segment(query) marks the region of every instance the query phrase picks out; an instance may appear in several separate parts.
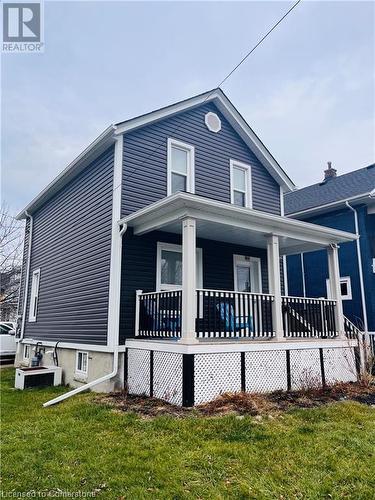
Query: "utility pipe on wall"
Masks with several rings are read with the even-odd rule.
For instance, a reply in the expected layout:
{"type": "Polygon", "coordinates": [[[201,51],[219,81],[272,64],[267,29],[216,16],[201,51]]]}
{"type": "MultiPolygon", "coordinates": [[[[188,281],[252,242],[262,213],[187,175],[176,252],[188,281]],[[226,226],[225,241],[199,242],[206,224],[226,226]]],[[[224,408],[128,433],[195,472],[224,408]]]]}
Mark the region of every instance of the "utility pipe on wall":
{"type": "Polygon", "coordinates": [[[360,238],[358,218],[358,214],[357,210],[346,200],[346,206],[352,211],[354,215],[355,227],[355,233],[358,237],[356,241],[357,257],[360,283],[361,297],[364,326],[365,333],[369,332],[368,331],[368,326],[367,313],[365,292],[363,275],[362,262],[360,243],[360,238]]]}
{"type": "Polygon", "coordinates": [[[29,240],[28,249],[27,262],[25,282],[23,307],[22,316],[21,330],[20,337],[17,342],[21,342],[24,337],[24,333],[26,317],[27,305],[28,295],[29,283],[29,279],[31,263],[31,249],[32,245],[33,225],[33,216],[26,211],[25,210],[25,215],[29,218],[30,222],[29,233],[29,240]]]}

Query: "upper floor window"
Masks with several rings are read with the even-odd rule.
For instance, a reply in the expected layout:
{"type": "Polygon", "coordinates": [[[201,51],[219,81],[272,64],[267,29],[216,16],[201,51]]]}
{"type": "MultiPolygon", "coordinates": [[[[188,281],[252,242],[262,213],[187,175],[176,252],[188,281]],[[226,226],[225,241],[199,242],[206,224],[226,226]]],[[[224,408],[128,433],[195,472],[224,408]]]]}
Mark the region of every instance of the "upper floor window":
{"type": "Polygon", "coordinates": [[[252,208],[251,183],[251,167],[243,163],[232,160],[230,160],[230,171],[231,193],[231,203],[238,206],[252,208]]]}
{"type": "Polygon", "coordinates": [[[170,195],[180,191],[194,193],[194,147],[176,140],[168,138],[168,181],[167,194],[170,195]]]}
{"type": "Polygon", "coordinates": [[[39,296],[40,274],[40,269],[38,269],[33,272],[32,276],[31,295],[30,300],[29,317],[29,321],[31,322],[35,322],[37,317],[38,301],[39,296]]]}

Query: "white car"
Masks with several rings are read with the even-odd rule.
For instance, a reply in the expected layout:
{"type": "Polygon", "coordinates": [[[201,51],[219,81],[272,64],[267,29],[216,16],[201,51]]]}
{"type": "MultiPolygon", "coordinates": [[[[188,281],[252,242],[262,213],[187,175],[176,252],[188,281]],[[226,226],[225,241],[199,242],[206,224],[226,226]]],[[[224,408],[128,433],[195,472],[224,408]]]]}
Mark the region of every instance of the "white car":
{"type": "Polygon", "coordinates": [[[0,322],[0,364],[6,364],[13,363],[15,356],[16,352],[15,331],[15,324],[11,322],[0,322]]]}

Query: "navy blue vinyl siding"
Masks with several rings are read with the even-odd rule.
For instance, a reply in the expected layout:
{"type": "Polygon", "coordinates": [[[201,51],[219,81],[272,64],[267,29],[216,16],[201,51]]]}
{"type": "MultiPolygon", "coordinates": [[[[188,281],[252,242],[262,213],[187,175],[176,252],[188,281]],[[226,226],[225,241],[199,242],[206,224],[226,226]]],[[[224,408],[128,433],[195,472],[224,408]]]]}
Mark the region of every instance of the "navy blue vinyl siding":
{"type": "MultiPolygon", "coordinates": [[[[156,285],[157,241],[176,244],[181,244],[181,236],[163,232],[154,232],[141,236],[133,236],[130,228],[123,239],[123,254],[120,325],[120,343],[124,343],[125,337],[134,337],[135,301],[135,293],[138,288],[144,291],[155,291],[156,285]]],[[[261,257],[262,279],[262,286],[264,294],[268,292],[268,285],[266,251],[261,249],[241,246],[208,240],[197,239],[197,247],[202,248],[203,272],[203,287],[207,289],[234,290],[234,283],[233,254],[261,257]]]]}
{"type": "Polygon", "coordinates": [[[25,337],[36,339],[68,342],[106,344],[109,290],[112,206],[113,164],[113,147],[111,147],[33,214],[34,218],[30,275],[25,332],[25,337]],[[32,272],[39,267],[41,271],[37,319],[36,323],[28,322],[32,272]]]}
{"type": "MultiPolygon", "coordinates": [[[[344,314],[354,323],[360,326],[363,318],[356,242],[340,243],[339,253],[340,277],[349,276],[351,280],[352,299],[343,301],[344,314]]],[[[368,216],[366,207],[359,207],[358,211],[361,236],[360,240],[367,308],[367,313],[370,331],[375,331],[375,321],[374,314],[375,276],[371,270],[372,256],[375,249],[371,250],[370,237],[371,226],[375,216],[368,216]]],[[[311,297],[327,296],[326,283],[328,276],[327,251],[304,253],[304,260],[306,296],[311,297]]],[[[306,221],[354,233],[355,229],[353,213],[349,210],[341,210],[305,219],[306,221]]],[[[301,259],[299,255],[288,257],[288,275],[289,295],[303,296],[301,259]]]]}
{"type": "Polygon", "coordinates": [[[125,134],[124,139],[124,158],[122,204],[122,213],[125,215],[144,207],[167,196],[167,138],[173,138],[195,146],[195,194],[224,202],[230,202],[230,159],[237,160],[251,165],[253,208],[259,210],[280,215],[280,191],[279,186],[219,111],[213,103],[207,103],[198,107],[125,134]],[[206,128],[204,121],[205,114],[210,111],[217,113],[222,121],[222,130],[218,133],[213,133],[206,128]]]}

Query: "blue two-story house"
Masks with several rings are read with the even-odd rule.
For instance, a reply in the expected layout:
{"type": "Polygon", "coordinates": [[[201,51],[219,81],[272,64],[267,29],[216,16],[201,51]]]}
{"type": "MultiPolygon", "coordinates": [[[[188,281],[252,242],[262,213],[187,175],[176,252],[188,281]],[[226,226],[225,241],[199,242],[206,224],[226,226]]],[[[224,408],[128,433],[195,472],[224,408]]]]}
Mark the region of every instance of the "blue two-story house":
{"type": "Polygon", "coordinates": [[[178,404],[190,405],[209,400],[226,391],[264,391],[295,388],[314,382],[318,384],[357,379],[353,351],[357,340],[349,338],[342,309],[337,245],[357,239],[354,233],[284,217],[284,193],[296,189],[292,181],[221,90],[216,89],[150,113],[110,126],[18,215],[27,220],[19,311],[20,323],[16,363],[27,366],[35,350],[43,366],[58,364],[63,369],[64,382],[76,388],[48,405],[87,389],[106,391],[127,388],[130,393],[153,395],[178,404]],[[327,299],[289,297],[283,289],[282,257],[321,249],[325,252],[330,275],[331,298],[327,299]]]}
{"type": "MultiPolygon", "coordinates": [[[[336,170],[329,164],[322,182],[285,194],[285,212],[288,217],[358,234],[358,240],[340,244],[339,252],[340,283],[344,314],[359,328],[363,331],[375,334],[375,164],[337,177],[336,170]]],[[[299,296],[330,297],[328,269],[323,251],[303,253],[288,257],[288,290],[290,294],[299,296]]]]}

